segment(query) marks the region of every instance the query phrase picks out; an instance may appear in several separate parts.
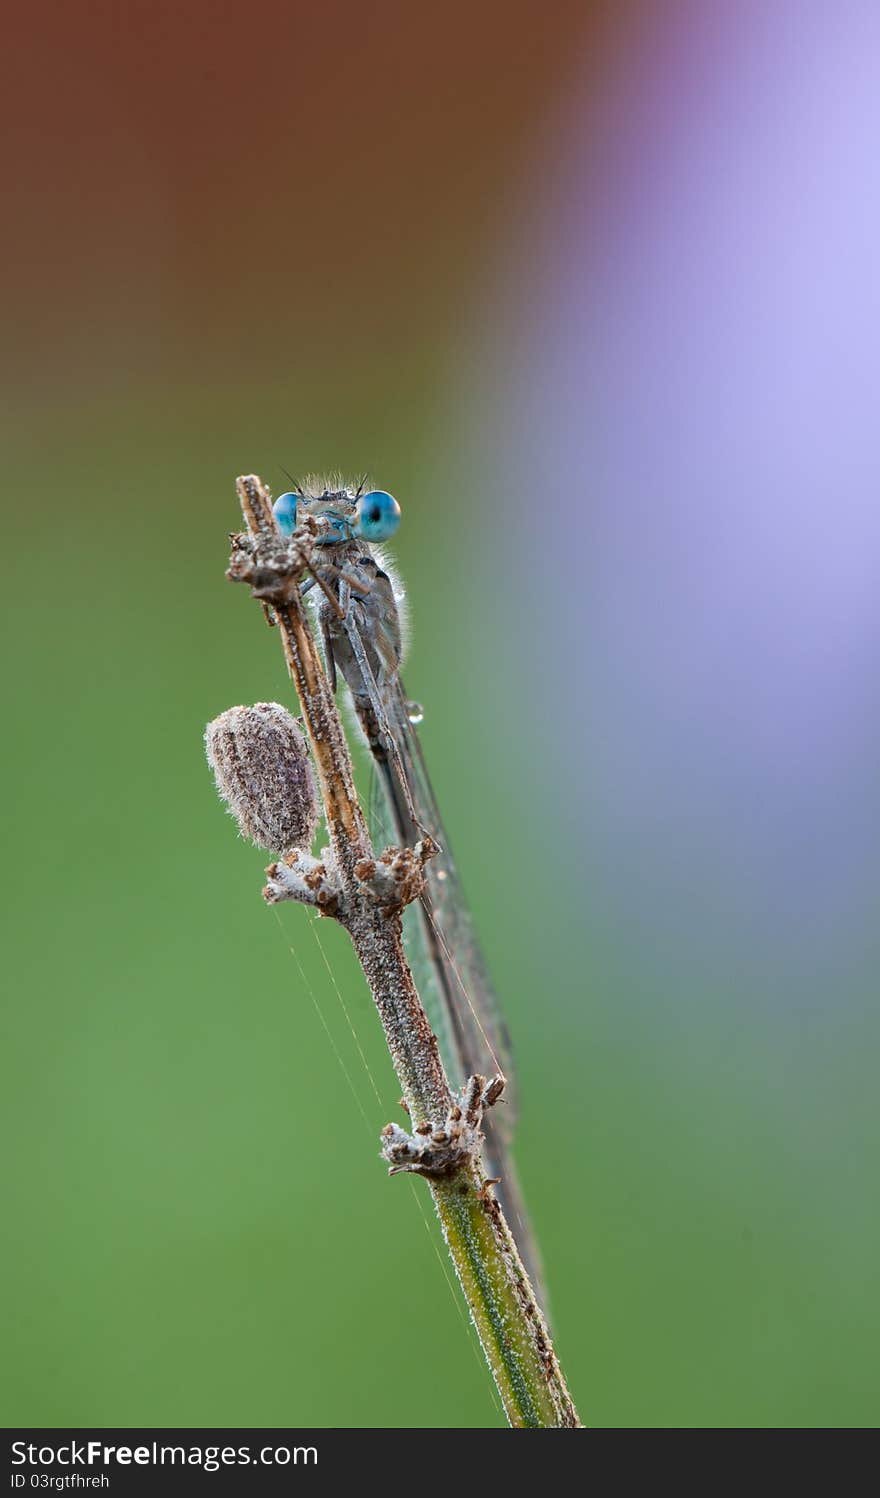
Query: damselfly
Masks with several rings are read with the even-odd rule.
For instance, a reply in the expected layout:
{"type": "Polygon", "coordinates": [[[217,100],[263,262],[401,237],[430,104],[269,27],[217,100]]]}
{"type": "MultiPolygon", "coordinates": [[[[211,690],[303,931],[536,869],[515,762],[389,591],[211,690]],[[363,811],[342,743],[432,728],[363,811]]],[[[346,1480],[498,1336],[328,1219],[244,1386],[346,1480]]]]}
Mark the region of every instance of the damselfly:
{"type": "Polygon", "coordinates": [[[484,1120],[484,1163],[488,1177],[499,1179],[496,1189],[531,1276],[539,1289],[538,1262],[509,1154],[515,1104],[508,1033],[486,969],[429,778],[416,727],[422,710],[408,699],[401,680],[403,591],[380,546],[398,529],[401,507],[386,491],[307,480],[300,489],[280,495],[273,508],[281,533],[290,537],[308,516],[317,526],[312,572],[302,586],[314,596],[327,670],[334,688],[340,675],[348,689],[375,765],[383,802],[376,818],[398,844],[411,847],[427,833],[439,846],[440,854],[427,865],[427,890],[405,913],[404,933],[419,992],[434,1029],[451,1085],[459,1087],[473,1074],[506,1076],[506,1104],[484,1120]]]}

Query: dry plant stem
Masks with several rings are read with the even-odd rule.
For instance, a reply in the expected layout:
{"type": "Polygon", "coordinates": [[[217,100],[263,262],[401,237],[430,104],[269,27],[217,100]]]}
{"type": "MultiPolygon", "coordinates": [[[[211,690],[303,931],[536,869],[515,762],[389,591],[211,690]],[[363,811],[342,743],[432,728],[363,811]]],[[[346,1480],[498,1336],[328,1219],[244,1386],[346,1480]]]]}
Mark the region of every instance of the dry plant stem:
{"type": "MultiPolygon", "coordinates": [[[[414,985],[403,951],[401,926],[367,901],[356,872],[358,866],[373,859],[370,839],[355,788],[352,763],[342,726],[298,590],[287,603],[273,603],[288,668],[298,694],[311,745],[346,914],[342,920],[349,932],[375,1000],[414,1126],[446,1116],[452,1100],[436,1043],[414,985]]],[[[274,539],[278,535],[267,490],[255,476],[239,478],[237,487],[245,521],[253,538],[274,539]]]]}
{"type": "MultiPolygon", "coordinates": [[[[452,1094],[437,1046],[406,961],[402,937],[401,906],[378,905],[369,895],[364,875],[376,863],[357,793],[348,745],[297,586],[280,585],[271,560],[281,547],[268,492],[257,476],[245,476],[236,483],[244,517],[253,544],[253,561],[232,562],[230,577],[251,583],[256,596],[271,604],[311,744],[334,858],[338,905],[327,909],[348,930],[377,1006],[412,1126],[417,1135],[455,1115],[459,1099],[452,1094]]],[[[441,1172],[420,1169],[431,1189],[444,1236],[509,1421],[515,1427],[577,1428],[580,1424],[541,1313],[508,1226],[486,1180],[477,1151],[469,1150],[441,1172]]]]}

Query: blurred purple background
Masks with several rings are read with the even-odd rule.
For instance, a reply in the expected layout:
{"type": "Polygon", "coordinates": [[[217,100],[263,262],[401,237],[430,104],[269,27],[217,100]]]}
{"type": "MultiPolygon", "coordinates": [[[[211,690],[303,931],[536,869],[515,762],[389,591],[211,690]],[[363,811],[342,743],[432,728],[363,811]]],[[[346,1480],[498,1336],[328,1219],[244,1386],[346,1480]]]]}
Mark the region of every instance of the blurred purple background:
{"type": "Polygon", "coordinates": [[[763,976],[767,1001],[821,1008],[839,1025],[841,974],[865,976],[876,955],[880,520],[877,414],[880,374],[878,143],[880,139],[880,14],[872,4],[692,7],[647,26],[597,110],[588,87],[568,98],[539,144],[512,221],[520,231],[491,317],[512,332],[477,370],[471,385],[497,394],[473,439],[483,472],[505,496],[503,529],[488,511],[518,585],[503,594],[507,627],[534,660],[539,710],[552,722],[560,702],[566,731],[547,745],[566,788],[577,782],[577,811],[603,895],[623,925],[636,886],[642,915],[673,953],[685,929],[744,984],[743,1003],[763,976]]]}

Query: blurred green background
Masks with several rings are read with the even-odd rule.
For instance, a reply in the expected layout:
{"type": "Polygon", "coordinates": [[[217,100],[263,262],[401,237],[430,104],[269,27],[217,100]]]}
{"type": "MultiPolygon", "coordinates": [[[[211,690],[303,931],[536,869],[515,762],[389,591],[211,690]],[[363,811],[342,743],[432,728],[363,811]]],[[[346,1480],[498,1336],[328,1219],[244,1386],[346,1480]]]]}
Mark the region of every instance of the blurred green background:
{"type": "MultiPolygon", "coordinates": [[[[515,1039],[522,1100],[517,1156],[546,1259],[560,1354],[586,1423],[599,1426],[873,1424],[876,1363],[866,1301],[875,1267],[876,1210],[848,1211],[874,1161],[871,1066],[861,1031],[824,1077],[825,1156],[791,1157],[768,1102],[792,1056],[791,1035],[741,1002],[733,965],[704,1011],[700,966],[669,1012],[651,1008],[659,957],[636,878],[628,891],[629,928],[604,937],[576,816],[592,766],[553,786],[567,703],[579,712],[590,695],[571,647],[529,620],[552,595],[510,598],[505,545],[527,557],[537,515],[520,501],[513,535],[504,480],[491,481],[492,387],[523,333],[514,319],[493,326],[486,308],[508,288],[508,238],[521,212],[539,214],[536,179],[558,180],[557,112],[578,79],[587,134],[607,80],[658,26],[650,8],[558,5],[309,7],[259,0],[244,12],[223,5],[41,6],[13,18],[7,99],[15,228],[7,243],[4,394],[7,843],[3,869],[7,995],[3,1012],[2,1416],[7,1426],[493,1426],[503,1422],[417,1182],[386,1179],[376,1141],[399,1096],[368,995],[341,932],[293,907],[270,912],[259,899],[265,856],[239,842],[215,797],[201,747],[204,723],[231,703],[291,699],[279,649],[246,594],[223,581],[237,473],[257,470],[279,492],[289,471],[368,471],[400,498],[405,518],[394,549],[410,592],[414,631],[406,687],[426,706],[425,749],[515,1039]],[[535,665],[522,663],[512,616],[560,670],[555,720],[536,710],[535,665]],[[324,963],[329,960],[383,1103],[380,1108],[324,963]],[[553,855],[548,879],[533,888],[522,859],[534,847],[553,855]]],[[[805,1054],[803,1088],[822,1075],[820,1052],[805,1054]]],[[[871,987],[862,974],[850,984],[856,1010],[871,987]]]]}

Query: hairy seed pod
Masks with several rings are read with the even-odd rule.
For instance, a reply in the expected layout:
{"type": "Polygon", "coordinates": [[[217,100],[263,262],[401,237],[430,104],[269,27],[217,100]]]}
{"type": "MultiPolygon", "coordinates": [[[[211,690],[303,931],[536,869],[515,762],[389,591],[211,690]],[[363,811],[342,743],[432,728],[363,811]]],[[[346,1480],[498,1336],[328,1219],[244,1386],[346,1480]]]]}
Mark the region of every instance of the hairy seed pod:
{"type": "Polygon", "coordinates": [[[242,834],[263,849],[282,854],[294,848],[309,850],[318,822],[318,803],[313,772],[305,737],[289,710],[276,702],[230,708],[208,724],[205,735],[207,757],[215,777],[218,792],[235,818],[242,834]]]}

